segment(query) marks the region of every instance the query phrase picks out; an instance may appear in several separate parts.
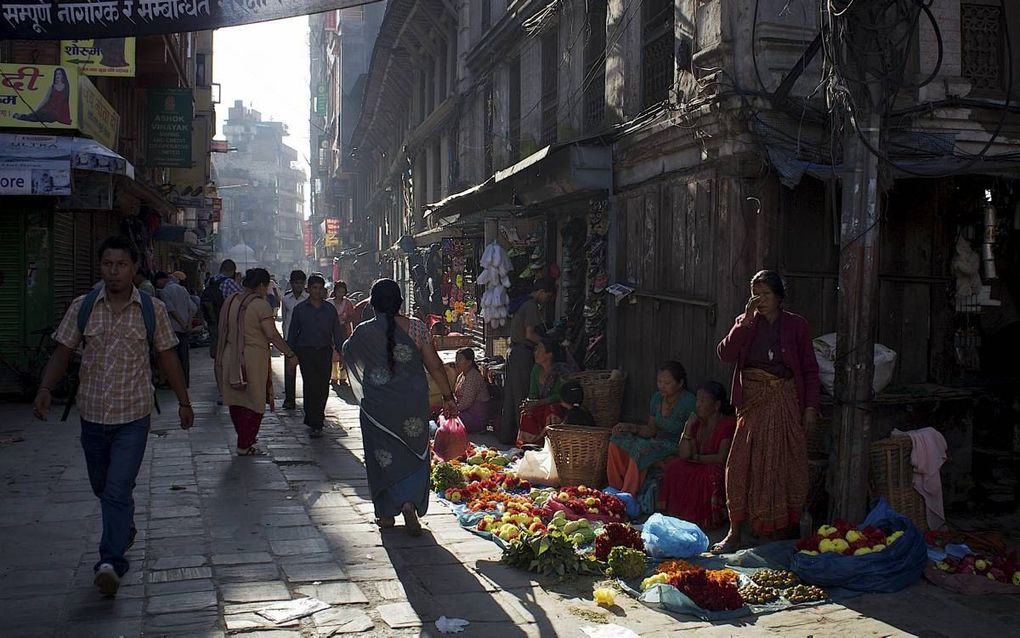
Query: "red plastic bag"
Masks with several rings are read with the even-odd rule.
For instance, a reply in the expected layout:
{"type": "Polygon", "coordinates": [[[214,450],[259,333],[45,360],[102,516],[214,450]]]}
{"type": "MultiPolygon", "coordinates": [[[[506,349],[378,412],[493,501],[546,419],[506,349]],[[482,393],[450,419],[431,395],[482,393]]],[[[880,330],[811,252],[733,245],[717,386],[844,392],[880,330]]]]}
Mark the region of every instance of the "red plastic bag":
{"type": "Polygon", "coordinates": [[[439,421],[440,427],[436,433],[433,448],[434,454],[443,461],[452,460],[464,455],[469,444],[468,436],[461,420],[457,417],[447,419],[440,415],[439,421]]]}

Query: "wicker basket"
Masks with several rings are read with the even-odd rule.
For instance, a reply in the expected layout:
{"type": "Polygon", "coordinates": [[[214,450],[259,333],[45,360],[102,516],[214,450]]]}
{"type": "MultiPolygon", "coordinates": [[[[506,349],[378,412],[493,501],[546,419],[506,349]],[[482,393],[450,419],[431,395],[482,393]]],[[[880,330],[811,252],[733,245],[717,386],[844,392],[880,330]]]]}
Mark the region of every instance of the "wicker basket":
{"type": "Polygon", "coordinates": [[[598,488],[604,487],[609,442],[612,431],[608,428],[561,424],[549,426],[546,431],[551,445],[558,475],[561,485],[575,486],[582,485],[598,488]]]}
{"type": "Polygon", "coordinates": [[[593,416],[596,426],[603,428],[611,428],[619,422],[626,379],[625,372],[613,379],[613,371],[605,370],[603,371],[589,371],[581,372],[570,375],[570,379],[579,381],[583,387],[584,395],[583,407],[593,416]]]}
{"type": "Polygon", "coordinates": [[[872,444],[870,450],[870,478],[872,495],[884,497],[893,509],[910,519],[921,532],[928,531],[926,508],[924,499],[913,487],[914,468],[911,462],[912,442],[910,436],[897,436],[877,441],[872,444]]]}

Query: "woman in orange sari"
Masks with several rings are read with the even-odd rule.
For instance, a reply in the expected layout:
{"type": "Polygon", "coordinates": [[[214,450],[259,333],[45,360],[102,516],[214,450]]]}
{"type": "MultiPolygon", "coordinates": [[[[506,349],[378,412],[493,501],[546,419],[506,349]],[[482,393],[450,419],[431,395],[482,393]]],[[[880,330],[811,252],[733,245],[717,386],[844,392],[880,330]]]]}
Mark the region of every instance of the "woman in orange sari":
{"type": "Polygon", "coordinates": [[[762,270],[751,279],[751,297],[729,333],[718,345],[717,354],[723,362],[736,363],[731,394],[739,416],[726,468],[726,491],[730,529],[724,540],[712,548],[713,553],[728,553],[740,544],[742,522],[749,519],[752,529],[760,536],[767,537],[798,522],[807,498],[808,486],[808,468],[806,432],[816,425],[820,382],[809,326],[805,318],[782,309],[785,292],[784,282],[777,272],[762,270]]]}
{"type": "Polygon", "coordinates": [[[659,507],[670,515],[696,524],[703,529],[709,530],[722,526],[725,516],[725,464],[736,426],[736,419],[726,414],[727,402],[726,390],[719,382],[708,381],[697,391],[695,412],[687,421],[678,446],[678,457],[668,461],[660,484],[659,507]]]}

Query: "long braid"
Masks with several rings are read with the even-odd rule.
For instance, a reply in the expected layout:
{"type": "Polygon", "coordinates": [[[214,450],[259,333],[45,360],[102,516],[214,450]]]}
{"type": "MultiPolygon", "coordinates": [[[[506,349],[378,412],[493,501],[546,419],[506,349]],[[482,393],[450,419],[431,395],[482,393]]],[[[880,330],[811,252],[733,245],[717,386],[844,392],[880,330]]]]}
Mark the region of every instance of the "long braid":
{"type": "Polygon", "coordinates": [[[395,331],[396,325],[395,316],[400,310],[403,300],[399,287],[392,279],[380,279],[373,285],[370,296],[371,304],[378,314],[386,317],[387,357],[388,366],[391,373],[395,372],[395,360],[394,351],[396,343],[395,338],[395,331]]]}
{"type": "Polygon", "coordinates": [[[396,344],[395,341],[395,327],[396,323],[394,314],[388,313],[384,315],[387,319],[387,327],[386,331],[387,343],[387,360],[389,369],[391,373],[395,372],[395,362],[394,349],[396,344]]]}

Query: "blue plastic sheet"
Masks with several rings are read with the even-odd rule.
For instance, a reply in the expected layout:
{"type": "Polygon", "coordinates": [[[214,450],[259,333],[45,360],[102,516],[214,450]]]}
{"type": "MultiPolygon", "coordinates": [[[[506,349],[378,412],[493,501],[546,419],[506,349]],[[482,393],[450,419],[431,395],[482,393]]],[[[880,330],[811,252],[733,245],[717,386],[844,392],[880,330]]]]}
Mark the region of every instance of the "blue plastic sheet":
{"type": "Polygon", "coordinates": [[[814,556],[796,552],[791,561],[791,569],[805,582],[826,587],[839,587],[862,592],[896,592],[918,581],[921,577],[927,561],[927,550],[923,536],[910,520],[893,510],[884,499],[880,499],[860,526],[876,525],[887,534],[897,531],[903,531],[904,535],[881,551],[860,556],[846,556],[834,553],[824,553],[814,556]]]}
{"type": "Polygon", "coordinates": [[[688,558],[707,551],[709,543],[707,536],[696,524],[655,513],[642,525],[642,537],[649,555],[656,558],[688,558]]]}

